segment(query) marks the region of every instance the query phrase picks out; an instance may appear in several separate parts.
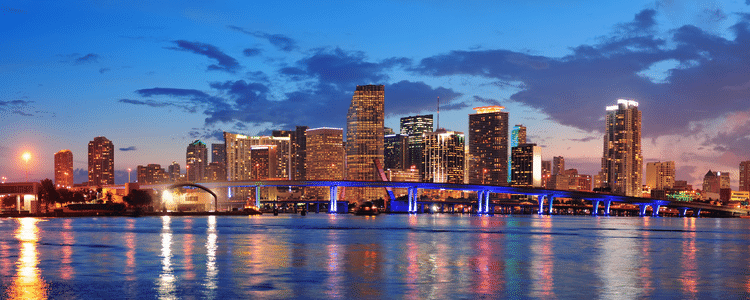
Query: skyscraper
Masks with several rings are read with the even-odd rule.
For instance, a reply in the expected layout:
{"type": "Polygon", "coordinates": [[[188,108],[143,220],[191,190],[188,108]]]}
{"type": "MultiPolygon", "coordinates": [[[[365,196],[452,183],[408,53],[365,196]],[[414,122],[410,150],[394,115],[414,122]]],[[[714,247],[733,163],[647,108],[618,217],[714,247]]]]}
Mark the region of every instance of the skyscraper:
{"type": "Polygon", "coordinates": [[[253,178],[254,166],[251,162],[252,157],[251,152],[253,146],[275,146],[276,155],[275,153],[276,161],[271,165],[275,166],[274,177],[279,178],[289,179],[290,173],[290,136],[279,137],[263,136],[250,136],[239,134],[224,132],[224,137],[226,148],[226,173],[229,181],[236,181],[249,180],[253,178]]]}
{"type": "Polygon", "coordinates": [[[64,149],[66,150],[61,150],[54,155],[55,177],[55,182],[56,186],[61,187],[72,187],[74,175],[73,171],[73,155],[70,150],[64,149]]]}
{"type": "MultiPolygon", "coordinates": [[[[346,151],[346,179],[354,181],[379,181],[380,179],[375,167],[374,160],[383,161],[384,129],[384,85],[358,85],[355,90],[347,116],[346,151]]],[[[383,197],[383,190],[374,188],[347,188],[346,197],[355,201],[375,199],[383,197]]]]}
{"type": "Polygon", "coordinates": [[[674,161],[668,161],[666,162],[653,162],[647,163],[646,168],[646,185],[652,188],[652,189],[661,190],[672,188],[674,186],[675,178],[675,165],[674,161]]]}
{"type": "Polygon", "coordinates": [[[384,159],[383,168],[386,169],[399,169],[397,170],[409,169],[408,160],[408,135],[398,134],[393,134],[384,136],[384,159]]]}
{"type": "Polygon", "coordinates": [[[413,166],[420,174],[420,181],[424,179],[424,150],[423,135],[427,133],[433,132],[433,115],[418,115],[416,116],[409,116],[400,119],[400,133],[409,136],[408,141],[405,169],[411,169],[413,166]]]}
{"type": "Polygon", "coordinates": [[[609,189],[613,194],[629,196],[641,196],[642,186],[642,176],[643,162],[641,144],[641,113],[638,109],[638,102],[632,100],[618,99],[616,105],[606,106],[606,117],[601,176],[602,184],[609,189]]]}
{"type": "Polygon", "coordinates": [[[739,168],[739,190],[742,191],[750,191],[750,161],[744,161],[740,163],[739,168]]]}
{"type": "Polygon", "coordinates": [[[89,142],[88,147],[88,182],[89,186],[97,186],[110,185],[114,184],[114,147],[112,142],[105,137],[100,136],[89,142]]]}
{"type": "Polygon", "coordinates": [[[552,175],[560,175],[565,169],[565,161],[564,157],[560,156],[555,156],[554,158],[553,156],[552,169],[552,175]]]}
{"type": "Polygon", "coordinates": [[[535,144],[528,144],[524,143],[512,148],[511,186],[520,187],[542,187],[542,171],[541,148],[535,144]]]}
{"type": "MultiPolygon", "coordinates": [[[[339,180],[343,179],[344,152],[343,141],[343,130],[339,128],[316,128],[314,129],[308,129],[306,135],[306,148],[308,156],[306,175],[309,180],[339,180]]],[[[310,198],[320,198],[324,200],[329,200],[329,190],[325,187],[309,187],[305,189],[305,195],[310,198]]]]}
{"type": "MultiPolygon", "coordinates": [[[[510,146],[511,148],[516,147],[521,144],[526,144],[526,127],[522,125],[518,124],[514,126],[511,132],[510,146]]],[[[508,161],[508,175],[507,180],[510,184],[511,180],[511,175],[512,159],[508,161]]]]}
{"type": "Polygon", "coordinates": [[[205,174],[206,168],[208,164],[207,157],[207,147],[201,140],[196,140],[188,145],[186,152],[186,166],[187,178],[188,182],[195,182],[204,181],[206,178],[205,174]]]}
{"type": "Polygon", "coordinates": [[[476,184],[507,185],[508,167],[508,113],[500,111],[505,108],[501,106],[487,106],[474,108],[477,113],[469,115],[469,153],[470,157],[469,166],[469,183],[476,184]]]}
{"type": "Polygon", "coordinates": [[[306,130],[310,127],[306,126],[296,126],[296,128],[293,137],[294,141],[292,145],[292,180],[306,180],[306,139],[306,130]]]}
{"type": "Polygon", "coordinates": [[[175,182],[180,181],[180,164],[175,161],[174,161],[168,166],[168,170],[167,172],[169,176],[170,181],[175,182]]]}
{"type": "Polygon", "coordinates": [[[165,171],[159,164],[148,164],[147,166],[137,165],[137,179],[139,183],[144,184],[157,184],[166,182],[169,178],[169,175],[165,171]]]}
{"type": "Polygon", "coordinates": [[[212,151],[212,158],[211,162],[222,163],[220,164],[225,164],[226,160],[226,145],[224,144],[220,144],[214,143],[211,145],[212,151]]]}
{"type": "Polygon", "coordinates": [[[455,183],[459,184],[464,182],[464,171],[463,173],[465,154],[465,140],[463,132],[447,131],[444,129],[440,129],[431,133],[424,134],[425,151],[425,169],[424,173],[425,177],[425,181],[436,183],[455,183]]]}

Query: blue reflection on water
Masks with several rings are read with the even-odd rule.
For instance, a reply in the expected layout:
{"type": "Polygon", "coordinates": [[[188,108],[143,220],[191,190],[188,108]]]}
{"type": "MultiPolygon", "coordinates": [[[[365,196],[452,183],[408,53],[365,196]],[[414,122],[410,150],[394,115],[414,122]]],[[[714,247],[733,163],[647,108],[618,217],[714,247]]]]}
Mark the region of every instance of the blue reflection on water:
{"type": "Polygon", "coordinates": [[[242,217],[150,217],[138,218],[0,219],[0,270],[3,298],[133,298],[200,299],[243,298],[279,299],[295,297],[316,299],[387,298],[423,299],[428,298],[571,298],[584,296],[598,298],[720,298],[730,295],[746,299],[750,294],[750,256],[750,221],[745,219],[643,218],[548,216],[389,215],[362,217],[344,215],[311,214],[305,217],[293,215],[242,217]]]}

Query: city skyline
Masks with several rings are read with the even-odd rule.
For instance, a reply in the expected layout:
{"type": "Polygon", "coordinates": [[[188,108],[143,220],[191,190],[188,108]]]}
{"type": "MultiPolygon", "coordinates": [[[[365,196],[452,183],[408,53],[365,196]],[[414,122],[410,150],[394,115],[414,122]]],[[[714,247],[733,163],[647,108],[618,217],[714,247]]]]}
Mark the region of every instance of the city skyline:
{"type": "Polygon", "coordinates": [[[477,1],[464,4],[444,3],[425,11],[426,3],[388,2],[378,7],[366,7],[375,17],[357,18],[344,10],[365,10],[356,4],[327,3],[318,7],[286,7],[287,3],[258,3],[253,7],[165,3],[150,5],[51,3],[41,7],[14,1],[3,5],[17,10],[3,12],[3,33],[9,42],[0,54],[0,66],[8,76],[0,78],[5,93],[0,94],[0,136],[7,141],[0,149],[0,175],[21,182],[28,167],[31,180],[54,178],[53,154],[64,148],[73,151],[77,183],[86,167],[86,142],[103,135],[115,143],[115,182],[127,181],[127,168],[156,163],[167,167],[173,160],[182,164],[186,145],[198,138],[208,143],[221,142],[216,134],[224,131],[270,135],[271,130],[293,130],[296,125],[345,128],[345,111],[355,85],[385,84],[385,126],[397,129],[401,117],[436,113],[436,97],[441,101],[440,128],[468,133],[468,116],[473,106],[505,105],[511,124],[525,124],[528,129],[528,142],[541,145],[543,160],[564,156],[569,166],[589,175],[598,173],[605,106],[620,98],[637,100],[643,113],[643,162],[676,161],[676,178],[697,186],[708,169],[732,172],[732,188],[738,187],[738,162],[750,159],[749,116],[750,75],[742,71],[748,64],[747,51],[748,7],[742,3],[719,2],[702,6],[646,2],[583,5],[552,1],[530,4],[507,4],[490,7],[477,1]],[[97,19],[125,20],[129,22],[101,22],[100,26],[85,25],[97,19]],[[29,167],[19,159],[24,150],[32,153],[29,167]],[[315,16],[326,9],[334,12],[334,18],[315,16]],[[380,16],[396,20],[391,24],[382,24],[380,16]],[[298,19],[303,13],[310,20],[282,21],[298,19]],[[358,34],[346,28],[361,28],[358,34]]]}

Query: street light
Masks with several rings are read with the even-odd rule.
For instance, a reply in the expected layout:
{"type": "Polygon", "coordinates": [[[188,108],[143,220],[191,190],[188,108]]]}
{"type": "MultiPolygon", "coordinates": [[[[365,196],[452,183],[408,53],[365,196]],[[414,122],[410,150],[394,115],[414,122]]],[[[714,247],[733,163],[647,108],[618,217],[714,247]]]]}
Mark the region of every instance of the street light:
{"type": "Polygon", "coordinates": [[[31,158],[31,153],[29,152],[25,152],[22,154],[22,158],[25,162],[26,166],[26,181],[28,182],[29,173],[29,169],[28,162],[31,158]]]}
{"type": "Polygon", "coordinates": [[[132,172],[131,168],[129,168],[127,169],[128,173],[128,183],[132,182],[131,181],[131,170],[132,172]]]}

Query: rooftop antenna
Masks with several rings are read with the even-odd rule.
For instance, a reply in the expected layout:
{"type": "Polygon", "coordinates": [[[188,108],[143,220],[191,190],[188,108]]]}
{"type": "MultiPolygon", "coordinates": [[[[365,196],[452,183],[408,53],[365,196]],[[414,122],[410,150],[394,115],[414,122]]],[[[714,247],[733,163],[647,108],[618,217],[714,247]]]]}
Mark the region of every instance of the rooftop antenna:
{"type": "Polygon", "coordinates": [[[439,122],[440,105],[439,96],[437,98],[437,127],[434,129],[436,130],[440,129],[439,122]]]}

